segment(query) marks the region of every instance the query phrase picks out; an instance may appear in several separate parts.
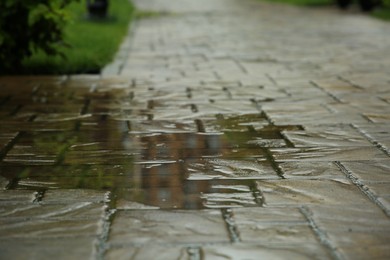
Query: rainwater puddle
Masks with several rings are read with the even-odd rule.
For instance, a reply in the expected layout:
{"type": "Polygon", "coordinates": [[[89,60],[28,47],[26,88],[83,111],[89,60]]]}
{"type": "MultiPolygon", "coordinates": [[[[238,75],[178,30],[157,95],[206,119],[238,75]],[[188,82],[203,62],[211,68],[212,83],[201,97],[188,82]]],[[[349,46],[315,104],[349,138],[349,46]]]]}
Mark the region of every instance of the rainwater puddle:
{"type": "MultiPolygon", "coordinates": [[[[273,180],[281,178],[270,161],[269,150],[288,146],[280,132],[287,127],[282,128],[263,126],[262,116],[252,115],[245,117],[219,117],[216,129],[222,131],[208,132],[195,132],[198,128],[194,122],[178,123],[171,121],[137,121],[115,120],[108,116],[98,115],[61,122],[57,127],[50,123],[45,127],[39,122],[31,129],[22,123],[14,123],[17,128],[21,127],[25,130],[17,135],[4,135],[3,144],[12,143],[9,147],[4,148],[0,164],[0,175],[6,178],[9,182],[6,188],[17,190],[35,190],[41,195],[40,199],[44,204],[46,191],[58,189],[87,189],[111,191],[118,207],[129,208],[136,206],[171,209],[229,208],[234,207],[260,207],[263,203],[261,192],[257,187],[256,180],[273,180]]],[[[14,128],[10,126],[6,129],[9,133],[14,128]]]]}

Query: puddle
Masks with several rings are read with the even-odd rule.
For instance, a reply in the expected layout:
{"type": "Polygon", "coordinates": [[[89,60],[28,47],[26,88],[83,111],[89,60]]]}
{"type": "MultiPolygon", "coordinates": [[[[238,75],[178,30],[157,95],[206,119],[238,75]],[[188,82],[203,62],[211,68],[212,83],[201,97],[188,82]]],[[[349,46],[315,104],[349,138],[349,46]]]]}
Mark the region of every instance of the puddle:
{"type": "Polygon", "coordinates": [[[224,132],[228,131],[241,132],[245,132],[249,130],[258,130],[269,124],[268,123],[267,119],[258,113],[254,114],[245,114],[231,115],[217,114],[213,120],[205,120],[205,128],[207,132],[224,132]]]}
{"type": "Polygon", "coordinates": [[[133,206],[172,209],[226,208],[237,207],[260,207],[263,203],[261,192],[257,187],[256,180],[273,180],[281,178],[275,170],[273,163],[269,161],[269,149],[288,147],[281,133],[284,130],[302,130],[295,127],[271,127],[266,124],[262,115],[251,114],[246,116],[217,116],[214,122],[213,132],[208,132],[213,124],[212,121],[196,122],[192,120],[180,123],[175,121],[137,120],[115,120],[116,116],[104,115],[93,115],[71,118],[59,118],[59,122],[51,122],[44,124],[38,120],[33,122],[14,122],[6,128],[7,132],[2,135],[4,145],[10,141],[13,145],[6,151],[2,151],[3,157],[0,163],[0,174],[9,181],[6,189],[33,190],[38,192],[44,204],[46,191],[58,189],[90,189],[111,191],[118,204],[125,208],[133,206]],[[8,134],[15,129],[23,129],[17,136],[8,134]],[[200,129],[198,124],[204,124],[206,132],[195,132],[200,129]]]}

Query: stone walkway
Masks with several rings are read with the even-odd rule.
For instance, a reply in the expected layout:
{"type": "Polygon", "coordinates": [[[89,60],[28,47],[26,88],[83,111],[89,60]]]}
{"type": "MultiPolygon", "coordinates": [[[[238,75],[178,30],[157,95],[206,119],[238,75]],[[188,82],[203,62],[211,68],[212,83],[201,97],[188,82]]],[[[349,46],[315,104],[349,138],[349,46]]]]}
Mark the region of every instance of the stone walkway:
{"type": "Polygon", "coordinates": [[[390,259],[390,42],[390,24],[353,12],[341,12],[334,8],[311,9],[269,4],[250,0],[136,0],[137,7],[153,15],[135,22],[114,63],[105,69],[102,76],[77,75],[58,77],[0,77],[0,259],[313,259],[390,259]]]}

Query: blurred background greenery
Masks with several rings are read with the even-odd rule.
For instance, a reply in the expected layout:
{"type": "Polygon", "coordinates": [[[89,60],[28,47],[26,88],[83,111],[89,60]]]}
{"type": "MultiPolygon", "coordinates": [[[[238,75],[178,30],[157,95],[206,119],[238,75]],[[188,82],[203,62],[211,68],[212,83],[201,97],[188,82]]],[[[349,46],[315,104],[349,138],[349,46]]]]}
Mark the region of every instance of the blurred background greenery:
{"type": "Polygon", "coordinates": [[[109,3],[109,9],[107,18],[103,19],[90,19],[87,14],[86,3],[83,1],[73,2],[66,8],[70,18],[64,29],[64,41],[70,46],[67,48],[63,48],[63,52],[65,59],[59,56],[50,56],[45,54],[41,49],[28,58],[23,61],[23,67],[20,73],[25,74],[68,74],[99,73],[100,69],[106,64],[110,62],[127,32],[129,23],[132,17],[134,9],[129,0],[111,0],[109,3]]]}

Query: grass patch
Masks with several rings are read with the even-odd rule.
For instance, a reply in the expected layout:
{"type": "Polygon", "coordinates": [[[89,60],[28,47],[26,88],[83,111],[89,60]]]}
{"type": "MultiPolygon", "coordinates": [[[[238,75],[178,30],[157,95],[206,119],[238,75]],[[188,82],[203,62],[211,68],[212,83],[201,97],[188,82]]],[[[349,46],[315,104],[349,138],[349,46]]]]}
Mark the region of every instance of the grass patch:
{"type": "Polygon", "coordinates": [[[65,29],[65,42],[72,46],[69,48],[64,48],[65,59],[58,56],[46,56],[43,52],[39,51],[35,53],[29,58],[23,61],[23,65],[22,74],[64,74],[99,73],[102,67],[110,62],[115,54],[127,31],[128,25],[132,16],[134,9],[129,0],[113,0],[109,2],[109,15],[107,19],[103,20],[91,20],[87,18],[87,14],[85,1],[73,3],[67,7],[71,16],[71,22],[68,23],[65,29]]]}
{"type": "Polygon", "coordinates": [[[383,20],[390,21],[390,8],[389,6],[385,6],[387,7],[380,8],[376,10],[375,9],[372,13],[373,16],[383,20]]]}

